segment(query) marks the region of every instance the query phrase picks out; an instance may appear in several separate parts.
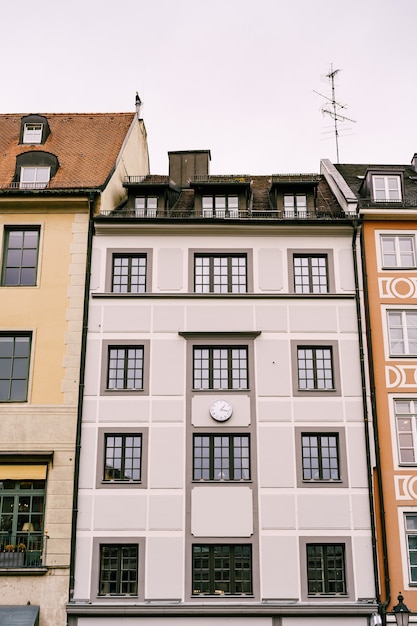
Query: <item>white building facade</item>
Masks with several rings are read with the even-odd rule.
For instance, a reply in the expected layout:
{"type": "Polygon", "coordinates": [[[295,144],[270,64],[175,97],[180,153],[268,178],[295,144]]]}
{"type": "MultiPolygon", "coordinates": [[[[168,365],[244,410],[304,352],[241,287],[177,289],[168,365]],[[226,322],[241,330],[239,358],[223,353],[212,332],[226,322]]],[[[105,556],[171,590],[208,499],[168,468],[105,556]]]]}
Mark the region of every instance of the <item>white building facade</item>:
{"type": "Polygon", "coordinates": [[[73,626],[111,626],[225,626],[300,626],[368,624],[377,604],[369,491],[370,473],[357,312],[351,219],[341,212],[322,176],[216,177],[208,175],[209,152],[170,153],[170,177],[127,178],[128,204],[96,218],[93,245],[80,461],[74,595],[67,607],[68,623],[73,626]]]}

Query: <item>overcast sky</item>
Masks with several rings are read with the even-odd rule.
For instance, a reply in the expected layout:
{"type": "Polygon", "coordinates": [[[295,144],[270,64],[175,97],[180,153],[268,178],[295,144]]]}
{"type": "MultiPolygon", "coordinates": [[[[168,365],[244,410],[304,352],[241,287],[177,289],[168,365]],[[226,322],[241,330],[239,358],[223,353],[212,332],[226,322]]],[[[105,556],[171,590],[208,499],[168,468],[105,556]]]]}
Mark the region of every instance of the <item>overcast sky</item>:
{"type": "Polygon", "coordinates": [[[340,163],[409,163],[417,147],[416,129],[417,109],[416,42],[417,0],[37,0],[2,0],[0,50],[1,84],[0,113],[116,112],[133,111],[136,90],[143,101],[142,115],[147,129],[151,168],[153,174],[168,174],[168,150],[210,149],[212,174],[257,174],[318,172],[321,158],[337,161],[333,119],[321,111],[328,101],[317,92],[331,99],[330,69],[339,70],[336,75],[336,100],[347,107],[338,111],[355,122],[338,122],[340,163]]]}

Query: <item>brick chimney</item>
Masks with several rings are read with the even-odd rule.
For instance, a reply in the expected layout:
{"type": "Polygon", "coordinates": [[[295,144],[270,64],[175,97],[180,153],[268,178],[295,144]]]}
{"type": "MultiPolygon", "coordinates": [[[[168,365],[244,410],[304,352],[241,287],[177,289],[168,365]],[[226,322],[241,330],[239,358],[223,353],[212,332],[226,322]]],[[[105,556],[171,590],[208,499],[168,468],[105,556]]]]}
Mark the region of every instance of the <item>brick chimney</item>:
{"type": "Polygon", "coordinates": [[[176,184],[182,187],[188,187],[190,179],[195,175],[204,176],[208,176],[209,172],[209,164],[211,159],[210,150],[196,150],[194,151],[174,151],[168,152],[169,162],[169,178],[176,184]]]}

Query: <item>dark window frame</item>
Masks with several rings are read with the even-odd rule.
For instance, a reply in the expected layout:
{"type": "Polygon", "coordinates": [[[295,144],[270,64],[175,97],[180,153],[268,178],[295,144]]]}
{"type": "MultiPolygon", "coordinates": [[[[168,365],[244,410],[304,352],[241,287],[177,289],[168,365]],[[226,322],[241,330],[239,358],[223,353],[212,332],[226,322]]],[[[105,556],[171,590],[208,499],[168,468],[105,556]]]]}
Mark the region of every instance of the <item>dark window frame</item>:
{"type": "Polygon", "coordinates": [[[329,278],[328,259],[327,254],[297,254],[293,254],[293,287],[294,293],[311,294],[325,294],[329,293],[329,278]],[[301,261],[298,269],[296,264],[297,259],[301,261]],[[320,261],[324,261],[324,266],[321,266],[320,261]],[[308,263],[304,263],[300,260],[305,260],[308,263]],[[318,262],[315,267],[314,262],[318,262]]]}
{"type": "Polygon", "coordinates": [[[347,596],[347,590],[346,563],[345,550],[345,543],[340,543],[321,542],[319,543],[307,543],[306,547],[307,573],[307,588],[309,596],[347,596]]]}
{"type": "Polygon", "coordinates": [[[144,364],[144,347],[140,345],[120,345],[116,344],[108,346],[107,385],[107,389],[111,391],[143,391],[144,364]],[[122,380],[122,386],[118,385],[122,380]],[[134,382],[133,387],[130,381],[134,382]]]}
{"type": "Polygon", "coordinates": [[[107,543],[100,543],[99,554],[100,561],[98,583],[98,597],[137,597],[139,589],[139,547],[137,543],[127,543],[123,544],[107,543]],[[117,586],[117,591],[103,591],[103,586],[112,584],[117,586]],[[106,558],[109,565],[117,565],[106,570],[103,565],[106,558]],[[131,566],[123,569],[122,565],[125,560],[131,566]],[[132,591],[123,591],[123,586],[130,586],[132,591]],[[127,577],[126,573],[133,574],[133,578],[127,577]],[[104,575],[107,570],[111,574],[108,577],[104,575]],[[104,554],[107,550],[110,554],[104,554]]]}
{"type": "Polygon", "coordinates": [[[147,469],[148,447],[148,428],[144,426],[140,428],[136,427],[100,427],[98,430],[98,441],[96,471],[96,489],[142,489],[147,488],[147,479],[148,473],[147,469]],[[130,481],[124,480],[106,480],[104,475],[105,459],[105,449],[106,435],[112,435],[141,436],[141,476],[139,481],[134,480],[130,481]]]}
{"type": "Polygon", "coordinates": [[[249,348],[247,344],[237,345],[229,345],[225,344],[215,345],[208,344],[206,345],[194,345],[192,353],[192,381],[193,391],[209,391],[213,390],[222,391],[236,391],[249,389],[249,348]],[[216,381],[224,378],[223,372],[226,372],[227,386],[216,386],[216,381]],[[214,351],[219,351],[224,354],[220,354],[220,366],[216,367],[215,363],[219,360],[214,351]],[[244,386],[233,386],[233,380],[243,381],[244,386]],[[207,359],[203,354],[197,356],[197,351],[208,351],[207,359]],[[208,380],[208,387],[203,387],[203,381],[208,380]],[[233,362],[237,360],[240,366],[234,367],[233,362]],[[244,367],[240,365],[241,359],[247,365],[244,367]],[[201,367],[197,368],[196,361],[201,362],[201,367]],[[238,351],[244,352],[245,356],[241,354],[233,354],[238,351]],[[197,386],[198,379],[201,381],[201,385],[197,386]],[[207,372],[207,377],[202,376],[204,372],[207,372]],[[208,361],[207,367],[203,364],[208,361]],[[197,376],[198,371],[201,375],[197,376]],[[226,366],[222,365],[226,362],[226,366]],[[234,375],[237,372],[238,376],[234,375]]]}
{"type": "Polygon", "coordinates": [[[150,340],[132,340],[116,339],[114,340],[103,340],[102,345],[101,378],[100,379],[100,395],[104,396],[137,395],[149,395],[149,358],[150,340]],[[116,389],[108,387],[109,353],[110,348],[120,349],[139,348],[143,348],[142,373],[142,388],[118,388],[116,389]]]}
{"type": "Polygon", "coordinates": [[[107,432],[104,436],[104,462],[102,470],[103,474],[103,482],[116,482],[120,484],[128,484],[131,482],[141,482],[142,470],[142,456],[143,442],[141,433],[107,432]],[[108,465],[111,456],[113,461],[113,466],[108,465]],[[119,468],[115,467],[117,463],[121,464],[119,468]],[[116,475],[119,470],[120,476],[116,475]],[[120,440],[120,445],[116,440],[120,440]],[[130,477],[127,472],[131,473],[130,477]]]}
{"type": "MultiPolygon", "coordinates": [[[[104,287],[106,293],[111,293],[116,297],[124,297],[123,293],[112,292],[113,264],[113,256],[142,256],[146,257],[146,293],[150,292],[152,288],[152,266],[153,250],[146,248],[107,248],[106,253],[105,284],[104,287]]],[[[137,294],[129,295],[129,297],[133,297],[136,295],[142,298],[142,292],[137,294]]]]}
{"type": "Polygon", "coordinates": [[[333,391],[335,387],[334,378],[333,355],[332,346],[310,345],[297,345],[298,391],[333,391]],[[312,380],[313,382],[312,386],[308,383],[312,380]],[[311,355],[305,353],[311,353],[311,355]]]}
{"type": "Polygon", "coordinates": [[[348,467],[347,463],[346,438],[345,428],[332,426],[328,427],[304,426],[295,427],[296,442],[297,487],[301,488],[314,489],[328,488],[332,489],[345,488],[349,486],[348,467]],[[303,473],[303,463],[302,438],[304,435],[337,436],[338,446],[339,478],[326,480],[324,479],[305,479],[303,473]]]}
{"type": "Polygon", "coordinates": [[[407,566],[409,581],[409,585],[413,587],[417,586],[417,518],[417,513],[410,511],[404,511],[404,528],[407,557],[407,566]],[[414,524],[407,524],[412,519],[414,524]]]}
{"type": "Polygon", "coordinates": [[[13,342],[13,352],[10,354],[3,353],[3,349],[0,347],[0,369],[2,377],[6,367],[9,372],[9,376],[0,378],[0,403],[28,402],[32,344],[32,333],[28,332],[0,332],[0,344],[2,339],[11,339],[13,342]],[[16,353],[16,340],[27,339],[27,350],[20,355],[16,353]],[[19,381],[24,381],[24,390],[17,395],[13,390],[14,383],[19,386],[19,381]],[[5,360],[10,361],[10,365],[4,364],[5,360]],[[23,376],[22,365],[25,371],[23,376]],[[5,388],[8,387],[7,394],[5,388]],[[17,362],[20,358],[21,362],[17,362]],[[23,361],[27,362],[24,365],[23,361]]]}
{"type": "Polygon", "coordinates": [[[29,287],[36,286],[37,282],[39,261],[40,239],[40,227],[34,226],[5,226],[4,231],[3,253],[2,260],[1,286],[12,287],[29,287]],[[21,234],[22,238],[21,246],[10,247],[10,237],[12,233],[16,233],[21,234]],[[37,233],[36,246],[33,245],[25,247],[25,240],[28,233],[37,233]],[[19,264],[10,265],[8,258],[14,253],[11,251],[15,251],[15,255],[19,255],[19,264]],[[18,273],[18,279],[11,283],[8,277],[8,272],[16,269],[18,273]],[[33,276],[30,281],[22,282],[22,272],[30,270],[33,276]],[[25,261],[25,257],[31,251],[35,251],[35,259],[29,264],[29,260],[25,261]]]}
{"type": "Polygon", "coordinates": [[[303,432],[301,436],[302,458],[302,472],[304,481],[318,481],[323,482],[340,481],[340,463],[339,442],[338,433],[303,432]]]}
{"type": "Polygon", "coordinates": [[[232,543],[193,543],[192,548],[192,573],[191,577],[192,583],[192,596],[217,596],[221,597],[228,596],[253,596],[253,565],[252,544],[232,543]],[[239,551],[248,553],[245,555],[239,555],[239,551]],[[217,556],[215,550],[220,551],[217,556]],[[246,567],[244,562],[246,559],[246,567]]]}
{"type": "Polygon", "coordinates": [[[193,270],[194,282],[194,293],[210,293],[215,294],[248,293],[248,261],[246,253],[210,253],[196,252],[194,255],[194,266],[193,270]],[[198,261],[206,258],[208,262],[208,271],[205,275],[202,269],[199,273],[198,261]],[[244,260],[244,273],[241,274],[240,260],[244,260]],[[238,272],[236,275],[234,264],[237,260],[238,264],[238,272]],[[225,284],[218,280],[225,276],[227,280],[225,284]],[[206,275],[208,278],[208,285],[204,284],[203,280],[206,275]],[[197,281],[197,277],[201,277],[201,285],[197,281]],[[244,282],[239,280],[243,276],[244,282]],[[225,259],[226,265],[222,264],[225,259]],[[233,279],[238,278],[237,282],[233,279]],[[226,287],[225,291],[222,287],[226,287]]]}
{"type": "Polygon", "coordinates": [[[250,434],[224,433],[193,433],[193,480],[200,482],[247,482],[251,480],[251,459],[250,434]]]}
{"type": "Polygon", "coordinates": [[[147,257],[146,253],[138,253],[134,254],[130,253],[113,253],[112,258],[112,266],[111,289],[111,293],[136,293],[134,294],[146,293],[147,289],[147,257]],[[118,274],[115,273],[116,266],[115,261],[127,260],[127,272],[118,274]],[[126,277],[128,282],[124,283],[120,279],[118,286],[119,290],[115,289],[116,286],[115,281],[116,276],[121,278],[126,277]],[[138,271],[136,275],[137,280],[134,280],[135,276],[134,271],[135,267],[133,263],[134,259],[138,261],[137,267],[138,271]],[[127,288],[124,290],[121,289],[126,284],[127,288]],[[132,286],[138,288],[132,290],[132,286]]]}

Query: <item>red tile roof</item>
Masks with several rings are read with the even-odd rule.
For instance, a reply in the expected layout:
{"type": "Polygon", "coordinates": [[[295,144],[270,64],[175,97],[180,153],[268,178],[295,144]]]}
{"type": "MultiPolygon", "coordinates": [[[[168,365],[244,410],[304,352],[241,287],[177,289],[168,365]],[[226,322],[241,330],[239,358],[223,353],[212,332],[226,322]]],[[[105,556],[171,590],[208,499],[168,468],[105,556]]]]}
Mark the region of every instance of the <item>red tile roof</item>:
{"type": "Polygon", "coordinates": [[[43,145],[19,144],[21,121],[27,114],[0,114],[0,188],[8,188],[15,174],[16,156],[23,153],[41,151],[52,153],[58,158],[59,166],[58,171],[49,184],[48,188],[66,188],[99,187],[103,185],[114,167],[127,133],[136,114],[132,113],[98,113],[40,114],[47,118],[50,129],[50,134],[43,145]]]}

